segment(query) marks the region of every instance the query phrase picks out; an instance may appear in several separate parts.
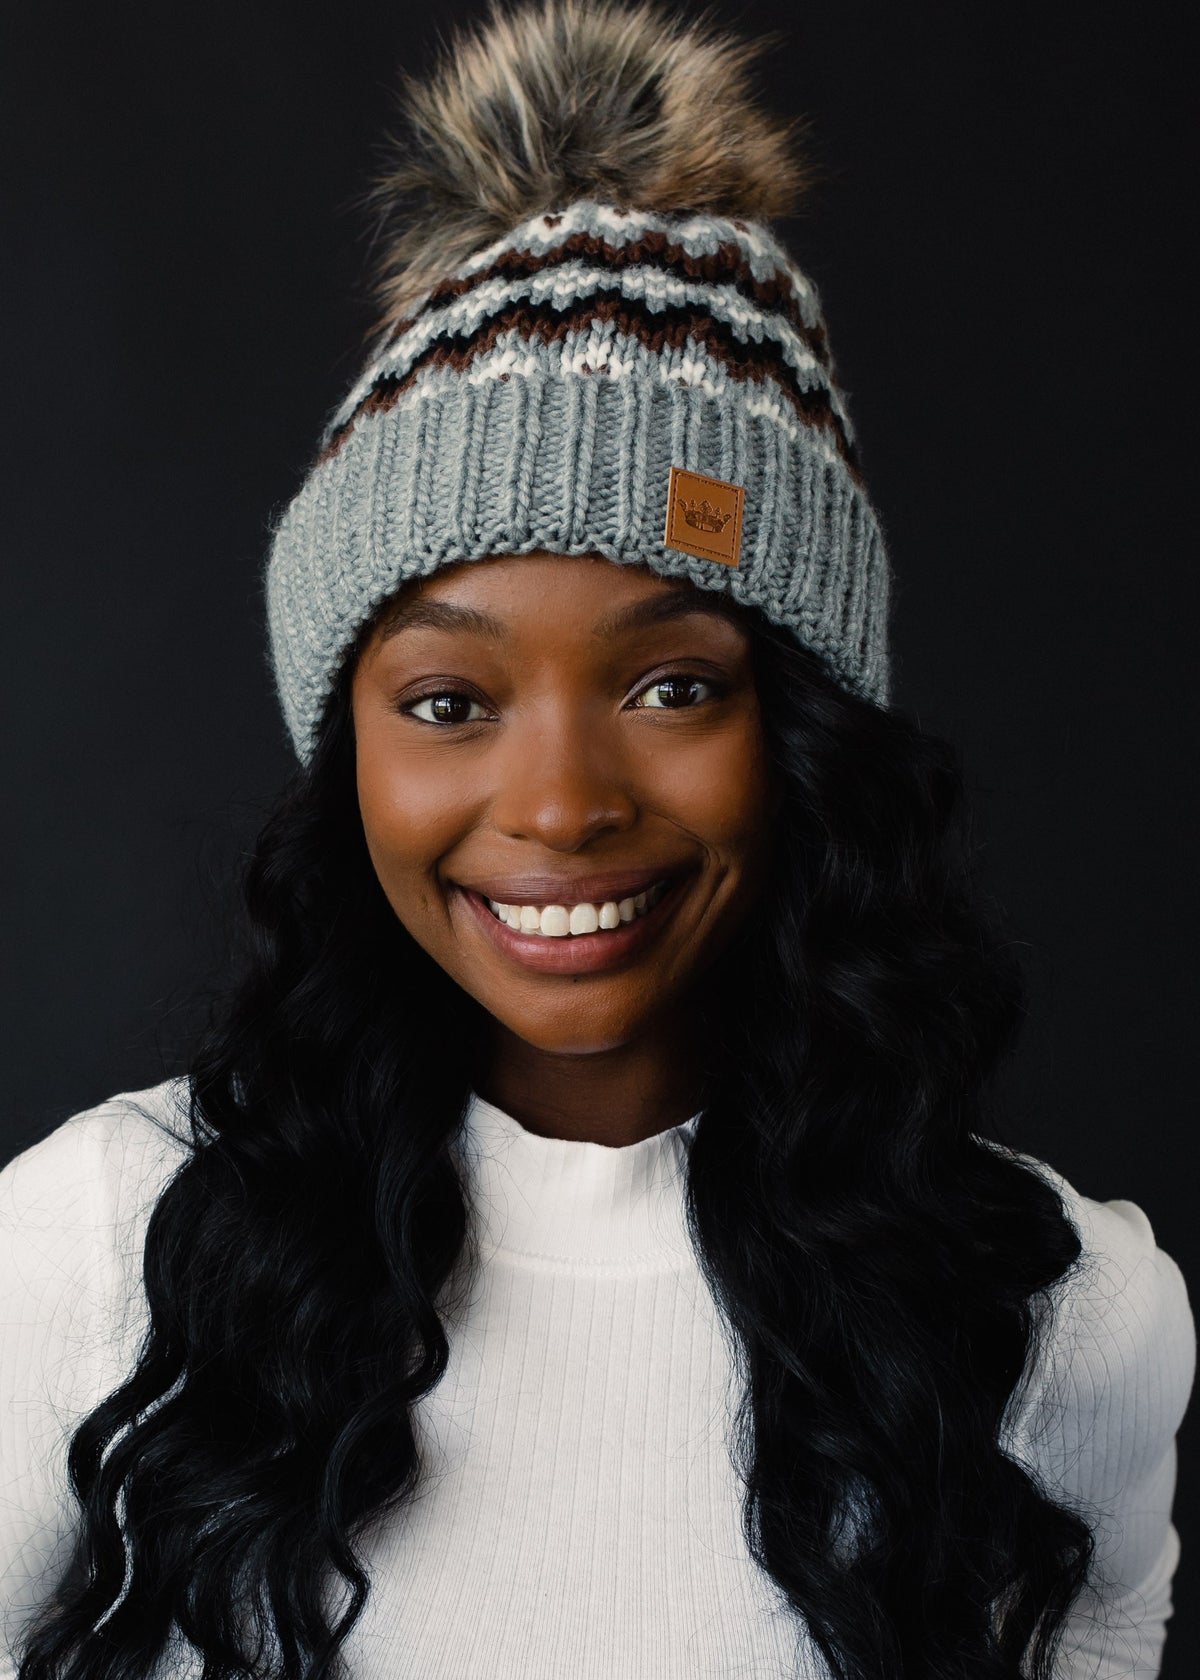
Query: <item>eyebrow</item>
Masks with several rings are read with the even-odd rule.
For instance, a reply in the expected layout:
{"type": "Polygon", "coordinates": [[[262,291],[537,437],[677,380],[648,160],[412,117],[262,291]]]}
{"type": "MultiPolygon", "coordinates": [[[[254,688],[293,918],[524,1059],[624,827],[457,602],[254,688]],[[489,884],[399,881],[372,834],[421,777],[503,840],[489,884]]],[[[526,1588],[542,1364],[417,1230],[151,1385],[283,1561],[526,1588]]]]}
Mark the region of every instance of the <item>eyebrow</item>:
{"type": "Polygon", "coordinates": [[[508,635],[507,628],[491,615],[479,609],[419,597],[409,601],[396,603],[380,622],[380,641],[387,641],[408,629],[423,628],[453,632],[466,632],[502,639],[508,635]]]}
{"type": "MultiPolygon", "coordinates": [[[[668,591],[634,603],[602,619],[595,627],[595,636],[609,642],[624,633],[657,625],[699,613],[735,620],[740,614],[737,605],[720,593],[690,586],[686,589],[668,591]]],[[[503,641],[509,639],[509,628],[501,621],[479,609],[437,600],[418,597],[412,600],[397,603],[380,623],[381,640],[386,641],[408,628],[425,628],[455,632],[467,632],[503,641]]]]}

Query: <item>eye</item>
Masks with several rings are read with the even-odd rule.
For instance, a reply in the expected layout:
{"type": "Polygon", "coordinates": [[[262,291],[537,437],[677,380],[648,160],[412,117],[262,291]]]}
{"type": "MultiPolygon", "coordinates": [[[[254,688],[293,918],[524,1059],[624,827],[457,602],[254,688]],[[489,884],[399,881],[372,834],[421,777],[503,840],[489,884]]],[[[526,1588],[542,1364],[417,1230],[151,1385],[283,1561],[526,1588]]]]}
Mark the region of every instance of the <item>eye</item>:
{"type": "Polygon", "coordinates": [[[454,691],[441,691],[424,696],[401,709],[424,722],[436,724],[459,724],[477,721],[486,715],[485,708],[465,694],[454,691]],[[429,713],[422,713],[421,707],[431,708],[429,713]],[[470,715],[471,708],[475,708],[477,715],[470,715]]]}
{"type": "MultiPolygon", "coordinates": [[[[657,679],[642,690],[639,699],[639,709],[687,709],[695,705],[695,694],[697,690],[709,690],[711,695],[717,692],[716,685],[704,679],[680,673],[657,679]],[[642,697],[657,694],[662,698],[642,702],[642,697]]],[[[700,694],[702,699],[710,696],[700,694]]]]}

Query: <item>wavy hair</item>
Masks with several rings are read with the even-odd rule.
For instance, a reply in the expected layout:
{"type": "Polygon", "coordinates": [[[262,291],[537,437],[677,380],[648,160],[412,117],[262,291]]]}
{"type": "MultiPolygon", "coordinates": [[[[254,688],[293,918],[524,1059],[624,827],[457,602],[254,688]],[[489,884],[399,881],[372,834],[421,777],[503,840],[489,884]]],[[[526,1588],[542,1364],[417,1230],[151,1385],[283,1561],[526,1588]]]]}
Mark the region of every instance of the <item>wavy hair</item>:
{"type": "MultiPolygon", "coordinates": [[[[1018,1032],[1024,988],[1012,947],[973,878],[961,770],[944,740],[843,690],[793,637],[746,608],[765,734],[784,792],[775,865],[765,897],[711,976],[702,1105],[687,1168],[687,1219],[700,1268],[736,1344],[742,1393],[735,1424],[746,1543],[806,1625],[834,1680],[1050,1680],[1067,1610],[1087,1579],[1095,1543],[1083,1517],[1053,1502],[1001,1446],[1005,1412],[1039,1346],[1049,1289],[1078,1261],[1081,1243],[1053,1187],[984,1134],[996,1126],[988,1086],[1018,1032]]],[[[467,1197],[451,1152],[481,1063],[484,1014],[419,947],[388,906],[369,861],[357,807],[349,684],[352,655],[329,702],[316,752],[265,825],[245,874],[245,973],[215,1016],[190,1065],[192,1147],[149,1218],[143,1267],[150,1326],[133,1374],[78,1427],[68,1468],[81,1513],[74,1559],[25,1644],[19,1680],[143,1680],[179,1634],[204,1654],[204,1680],[330,1680],[346,1670],[340,1650],[370,1591],[356,1544],[368,1522],[412,1496],[420,1470],[411,1409],[445,1374],[458,1285],[473,1264],[467,1197]],[[343,1586],[340,1614],[326,1607],[330,1579],[343,1586]],[[437,1050],[451,1034],[466,1047],[461,1059],[437,1050]]]]}

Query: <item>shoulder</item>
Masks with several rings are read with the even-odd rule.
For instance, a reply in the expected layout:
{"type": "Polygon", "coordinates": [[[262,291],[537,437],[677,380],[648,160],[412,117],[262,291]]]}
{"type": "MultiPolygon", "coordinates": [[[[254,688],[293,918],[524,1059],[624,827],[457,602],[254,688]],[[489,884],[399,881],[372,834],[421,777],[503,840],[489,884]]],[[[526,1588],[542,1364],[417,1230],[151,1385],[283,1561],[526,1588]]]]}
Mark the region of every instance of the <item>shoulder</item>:
{"type": "Polygon", "coordinates": [[[0,1631],[11,1644],[13,1630],[43,1600],[48,1582],[66,1562],[76,1514],[67,1471],[68,1442],[81,1421],[129,1373],[147,1324],[141,1262],[146,1222],[162,1189],[190,1154],[187,1082],[172,1081],[145,1091],[124,1093],[72,1117],[0,1170],[0,1631]]]}
{"type": "Polygon", "coordinates": [[[1055,1187],[1081,1244],[1081,1256],[1041,1305],[1037,1344],[1016,1402],[1015,1433],[1025,1442],[1045,1477],[1103,1503],[1107,1496],[1146,1473],[1168,1450],[1185,1412],[1194,1382],[1197,1351],[1196,1327],[1186,1282],[1177,1262],[1158,1244],[1150,1219],[1140,1205],[1125,1199],[1100,1201],[1083,1193],[1045,1162],[1023,1154],[1017,1158],[1055,1187]]]}
{"type": "Polygon", "coordinates": [[[123,1269],[138,1269],[145,1224],[162,1189],[191,1153],[187,1081],[172,1080],[146,1090],[121,1094],[76,1115],[8,1163],[0,1174],[0,1298],[9,1324],[13,1314],[49,1306],[53,1299],[75,1295],[95,1307],[121,1285],[123,1269]]]}
{"type": "Polygon", "coordinates": [[[156,1195],[190,1152],[188,1083],[178,1078],[141,1091],[120,1094],[75,1115],[10,1161],[0,1173],[0,1228],[36,1222],[42,1217],[66,1217],[80,1221],[134,1216],[148,1194],[156,1195]]]}

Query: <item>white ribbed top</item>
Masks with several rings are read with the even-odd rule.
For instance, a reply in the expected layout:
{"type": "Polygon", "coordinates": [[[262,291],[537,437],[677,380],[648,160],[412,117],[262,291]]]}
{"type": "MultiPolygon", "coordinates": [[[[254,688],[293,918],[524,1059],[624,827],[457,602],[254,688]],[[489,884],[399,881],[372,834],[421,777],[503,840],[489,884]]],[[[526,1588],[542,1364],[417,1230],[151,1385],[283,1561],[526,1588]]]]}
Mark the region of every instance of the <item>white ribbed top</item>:
{"type": "Polygon", "coordinates": [[[481,1246],[527,1262],[551,1264],[557,1270],[611,1275],[690,1268],[695,1263],[685,1224],[682,1192],[688,1149],[697,1117],[624,1148],[538,1136],[484,1098],[475,1095],[468,1117],[462,1159],[470,1171],[481,1246]]]}
{"type": "MultiPolygon", "coordinates": [[[[741,1491],[730,1462],[728,1425],[737,1397],[732,1358],[686,1237],[682,1177],[695,1119],[624,1148],[538,1137],[490,1103],[474,1099],[463,1141],[483,1262],[467,1305],[449,1325],[449,1370],[416,1412],[425,1470],[417,1501],[378,1523],[365,1544],[372,1594],[345,1651],[351,1675],[367,1680],[690,1680],[706,1677],[817,1680],[826,1673],[777,1588],[750,1560],[741,1531],[741,1491]]],[[[178,1085],[167,1084],[78,1115],[0,1172],[0,1621],[9,1649],[62,1562],[71,1521],[63,1461],[68,1431],[127,1368],[144,1324],[139,1265],[146,1216],[181,1155],[178,1085]]],[[[1195,1374],[1196,1334],[1183,1278],[1134,1203],[1090,1201],[1044,1166],[1063,1195],[1088,1249],[1089,1265],[1057,1302],[1052,1335],[1014,1427],[1010,1450],[1065,1494],[1094,1506],[1101,1520],[1102,1590],[1076,1613],[1062,1680],[1152,1680],[1158,1673],[1180,1543],[1170,1518],[1175,1481],[1175,1435],[1195,1374]]],[[[198,1676],[200,1666],[181,1658],[163,1673],[198,1676]]]]}

